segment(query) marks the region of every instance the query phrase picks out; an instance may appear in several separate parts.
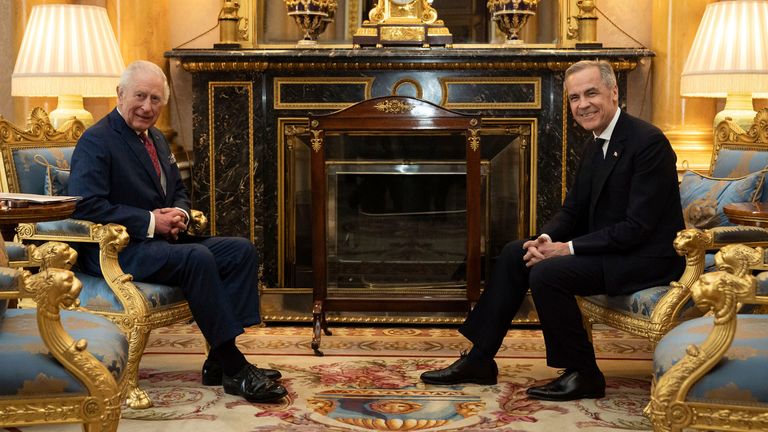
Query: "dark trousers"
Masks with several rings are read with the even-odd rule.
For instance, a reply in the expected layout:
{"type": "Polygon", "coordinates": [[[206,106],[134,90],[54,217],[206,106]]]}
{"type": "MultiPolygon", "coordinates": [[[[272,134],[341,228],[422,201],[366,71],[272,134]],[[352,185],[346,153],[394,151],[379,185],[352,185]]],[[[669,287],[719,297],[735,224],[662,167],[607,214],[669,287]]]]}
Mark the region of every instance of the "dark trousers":
{"type": "Polygon", "coordinates": [[[145,279],[148,282],[179,286],[188,302],[192,314],[206,340],[214,348],[242,333],[243,328],[260,322],[258,283],[258,254],[252,243],[246,239],[233,237],[210,237],[200,239],[187,243],[168,243],[169,253],[168,261],[161,269],[145,279]]]}
{"type": "Polygon", "coordinates": [[[545,340],[548,366],[558,368],[571,368],[583,370],[597,367],[593,347],[583,326],[581,313],[575,297],[605,293],[603,273],[603,259],[599,256],[566,256],[547,259],[530,268],[526,268],[523,258],[525,251],[522,247],[525,240],[509,242],[502,251],[495,264],[492,276],[475,307],[470,313],[459,331],[472,342],[477,349],[490,358],[494,357],[498,351],[509,326],[520,306],[529,287],[536,307],[545,340]]]}

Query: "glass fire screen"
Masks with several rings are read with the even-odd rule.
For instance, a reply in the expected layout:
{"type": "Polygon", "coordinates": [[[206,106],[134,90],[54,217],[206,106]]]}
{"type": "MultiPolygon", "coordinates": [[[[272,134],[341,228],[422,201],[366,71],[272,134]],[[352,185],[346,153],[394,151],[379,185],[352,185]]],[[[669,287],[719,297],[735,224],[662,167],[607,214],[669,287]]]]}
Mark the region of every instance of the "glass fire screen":
{"type": "MultiPolygon", "coordinates": [[[[398,293],[417,292],[439,295],[465,289],[464,260],[466,252],[466,223],[465,136],[444,134],[398,135],[379,133],[325,135],[327,200],[327,285],[329,295],[398,293]]],[[[530,184],[520,176],[520,166],[530,162],[523,159],[519,134],[505,132],[505,127],[481,132],[481,278],[489,273],[495,258],[507,242],[527,233],[528,216],[524,201],[530,184]]],[[[312,184],[309,177],[309,161],[312,150],[309,135],[297,131],[288,148],[287,240],[284,271],[286,287],[307,287],[312,285],[311,196],[312,184]]]]}

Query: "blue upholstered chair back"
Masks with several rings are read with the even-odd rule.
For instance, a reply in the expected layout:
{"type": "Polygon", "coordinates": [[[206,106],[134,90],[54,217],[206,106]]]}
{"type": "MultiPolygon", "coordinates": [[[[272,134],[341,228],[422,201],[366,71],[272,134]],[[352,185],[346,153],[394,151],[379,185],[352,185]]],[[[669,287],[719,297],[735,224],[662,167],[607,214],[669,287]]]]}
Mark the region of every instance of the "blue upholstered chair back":
{"type": "MultiPolygon", "coordinates": [[[[716,130],[716,135],[709,176],[719,178],[736,178],[768,168],[768,110],[764,109],[757,113],[753,126],[746,132],[735,123],[729,120],[721,121],[716,130]]],[[[760,201],[768,202],[768,188],[764,184],[760,201]]]]}
{"type": "Polygon", "coordinates": [[[29,120],[29,127],[25,130],[11,129],[13,126],[6,122],[0,122],[0,143],[2,147],[3,166],[5,171],[3,189],[16,193],[46,194],[49,190],[51,169],[57,170],[68,171],[72,154],[78,138],[82,135],[85,128],[79,120],[72,120],[72,126],[61,126],[60,131],[40,125],[49,125],[45,111],[39,108],[34,108],[29,120]],[[45,120],[40,119],[44,116],[45,120]]]}

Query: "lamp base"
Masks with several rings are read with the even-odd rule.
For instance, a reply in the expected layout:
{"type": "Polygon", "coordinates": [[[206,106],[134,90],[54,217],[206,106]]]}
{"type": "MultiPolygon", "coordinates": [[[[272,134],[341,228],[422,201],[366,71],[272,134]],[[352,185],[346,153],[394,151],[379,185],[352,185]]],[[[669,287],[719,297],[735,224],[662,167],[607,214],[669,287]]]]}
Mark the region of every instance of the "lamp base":
{"type": "Polygon", "coordinates": [[[714,119],[714,129],[716,131],[719,124],[727,118],[729,118],[746,131],[752,126],[756,113],[753,108],[752,98],[751,94],[728,94],[725,105],[723,110],[717,113],[714,119]]]}
{"type": "Polygon", "coordinates": [[[68,121],[76,118],[82,122],[87,127],[93,124],[93,117],[91,113],[84,109],[82,96],[78,95],[60,95],[58,98],[57,108],[49,113],[49,118],[54,128],[58,129],[68,121]]]}

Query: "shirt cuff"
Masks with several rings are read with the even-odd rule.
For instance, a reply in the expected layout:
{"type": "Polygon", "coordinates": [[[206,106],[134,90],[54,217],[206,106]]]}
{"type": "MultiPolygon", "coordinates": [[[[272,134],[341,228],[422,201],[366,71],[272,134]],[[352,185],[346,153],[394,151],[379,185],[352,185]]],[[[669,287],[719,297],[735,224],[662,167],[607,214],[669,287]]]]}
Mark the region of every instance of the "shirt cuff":
{"type": "Polygon", "coordinates": [[[181,211],[185,216],[185,225],[188,225],[190,221],[191,220],[189,215],[186,210],[183,209],[178,207],[174,207],[177,209],[181,211]]]}
{"type": "Polygon", "coordinates": [[[155,223],[155,217],[153,213],[149,211],[150,217],[150,219],[148,227],[147,238],[152,238],[154,237],[155,223]]]}
{"type": "Polygon", "coordinates": [[[573,247],[573,243],[574,242],[570,241],[567,243],[571,255],[575,255],[574,249],[573,247]]]}

